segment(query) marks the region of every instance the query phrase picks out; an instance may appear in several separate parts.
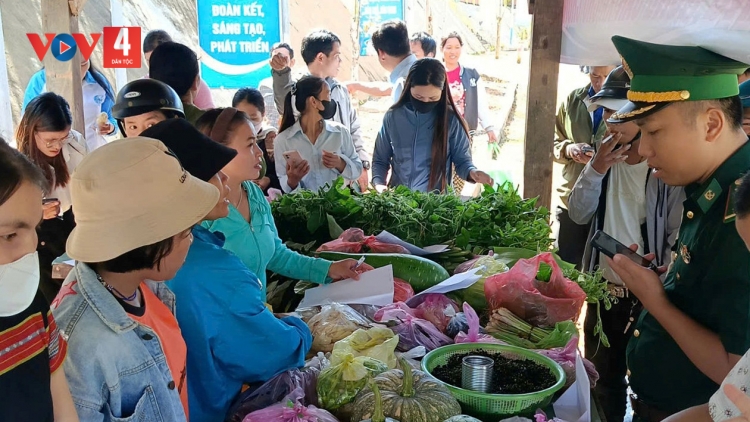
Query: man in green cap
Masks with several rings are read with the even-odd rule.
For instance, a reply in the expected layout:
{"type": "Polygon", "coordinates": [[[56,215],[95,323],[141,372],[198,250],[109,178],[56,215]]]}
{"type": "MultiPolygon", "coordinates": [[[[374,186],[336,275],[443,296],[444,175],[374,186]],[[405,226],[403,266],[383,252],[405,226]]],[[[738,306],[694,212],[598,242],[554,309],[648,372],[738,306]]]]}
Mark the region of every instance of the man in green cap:
{"type": "Polygon", "coordinates": [[[639,154],[646,157],[655,177],[672,186],[685,186],[686,199],[673,261],[663,285],[657,274],[620,254],[608,262],[629,289],[643,303],[644,311],[635,322],[636,328],[628,346],[627,356],[635,421],[659,421],[686,408],[707,402],[720,383],[750,346],[750,254],[735,227],[732,197],[742,175],[750,169],[750,144],[742,129],[742,113],[737,77],[749,66],[698,47],[669,46],[652,44],[616,36],[612,40],[623,59],[623,66],[631,74],[630,102],[607,120],[616,123],[635,120],[642,132],[639,154]]]}

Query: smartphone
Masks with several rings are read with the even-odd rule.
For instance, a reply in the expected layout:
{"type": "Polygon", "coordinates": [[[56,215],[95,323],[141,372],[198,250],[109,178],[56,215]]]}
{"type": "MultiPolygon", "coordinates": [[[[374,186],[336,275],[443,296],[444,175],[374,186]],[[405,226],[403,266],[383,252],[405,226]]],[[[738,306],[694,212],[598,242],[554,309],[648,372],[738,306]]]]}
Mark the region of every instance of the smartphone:
{"type": "Polygon", "coordinates": [[[43,198],[42,203],[43,205],[46,204],[53,202],[57,202],[60,200],[57,198],[43,198]]]}
{"type": "Polygon", "coordinates": [[[589,145],[587,145],[582,147],[582,152],[587,155],[592,156],[594,155],[595,151],[594,147],[589,145]]]}
{"type": "Polygon", "coordinates": [[[601,230],[597,230],[592,239],[592,246],[605,255],[613,259],[616,254],[622,254],[626,256],[636,263],[653,271],[658,273],[658,269],[656,265],[642,256],[630,250],[629,248],[601,230]]]}
{"type": "Polygon", "coordinates": [[[293,151],[288,151],[283,153],[283,156],[287,162],[293,165],[297,165],[298,163],[302,161],[302,159],[298,151],[296,150],[291,150],[293,151]]]}

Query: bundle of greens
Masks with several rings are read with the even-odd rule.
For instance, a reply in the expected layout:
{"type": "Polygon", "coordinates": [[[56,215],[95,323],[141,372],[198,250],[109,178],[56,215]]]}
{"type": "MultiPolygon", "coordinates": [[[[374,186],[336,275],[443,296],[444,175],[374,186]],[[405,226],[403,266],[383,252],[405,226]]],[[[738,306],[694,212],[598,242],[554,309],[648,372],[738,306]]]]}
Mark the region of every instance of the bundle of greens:
{"type": "Polygon", "coordinates": [[[463,250],[479,254],[498,246],[524,248],[534,250],[549,250],[551,245],[549,221],[549,211],[545,208],[536,206],[536,199],[524,200],[511,185],[506,184],[497,188],[487,187],[480,197],[462,201],[457,195],[415,192],[403,186],[378,194],[356,194],[344,185],[340,177],[333,186],[321,188],[318,192],[303,191],[283,196],[272,204],[273,214],[282,240],[305,244],[309,242],[324,243],[337,237],[341,229],[359,227],[366,233],[379,233],[386,230],[404,240],[420,247],[437,244],[450,244],[463,250]]]}
{"type": "Polygon", "coordinates": [[[544,329],[530,325],[507,309],[500,308],[495,310],[491,313],[490,320],[486,328],[486,332],[496,338],[511,345],[532,349],[548,349],[565,346],[573,336],[577,335],[577,329],[575,325],[572,321],[566,321],[557,323],[554,328],[544,329]]]}

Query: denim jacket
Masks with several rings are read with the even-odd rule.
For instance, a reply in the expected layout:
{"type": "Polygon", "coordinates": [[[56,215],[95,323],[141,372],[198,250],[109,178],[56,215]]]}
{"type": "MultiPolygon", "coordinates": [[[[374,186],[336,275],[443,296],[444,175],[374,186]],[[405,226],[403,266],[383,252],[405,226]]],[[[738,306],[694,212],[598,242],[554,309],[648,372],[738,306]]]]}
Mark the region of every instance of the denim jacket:
{"type": "MultiPolygon", "coordinates": [[[[186,417],[160,341],[155,332],[131,319],[119,303],[99,282],[94,271],[86,264],[78,263],[68,276],[59,293],[51,306],[62,335],[68,342],[68,353],[64,366],[65,373],[79,418],[81,422],[108,421],[126,422],[135,421],[163,422],[186,421],[186,417]]],[[[147,281],[145,285],[174,313],[175,309],[175,297],[165,284],[147,281]]]]}

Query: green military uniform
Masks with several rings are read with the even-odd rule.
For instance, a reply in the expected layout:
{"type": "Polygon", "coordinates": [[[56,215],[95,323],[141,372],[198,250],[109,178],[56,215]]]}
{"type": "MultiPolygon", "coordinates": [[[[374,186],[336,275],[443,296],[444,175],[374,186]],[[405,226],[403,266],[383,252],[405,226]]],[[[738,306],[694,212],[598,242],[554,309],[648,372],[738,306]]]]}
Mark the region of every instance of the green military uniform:
{"type": "MultiPolygon", "coordinates": [[[[695,321],[718,335],[727,352],[742,356],[750,347],[750,253],[735,229],[732,196],[740,177],[750,169],[750,143],[745,143],[702,184],[695,183],[685,187],[686,199],[673,262],[665,281],[665,292],[671,303],[695,321]]],[[[736,75],[742,73],[748,66],[698,47],[661,46],[614,36],[613,41],[623,58],[623,65],[631,75],[630,103],[612,116],[610,122],[624,122],[648,116],[675,102],[727,98],[738,94],[736,75]]],[[[628,345],[627,356],[631,388],[638,397],[635,409],[645,405],[651,419],[656,419],[660,413],[672,414],[692,406],[706,403],[719,386],[699,370],[689,359],[668,333],[648,311],[644,311],[637,321],[636,329],[628,345]]],[[[641,414],[642,420],[649,420],[649,415],[641,414]]]]}
{"type": "Polygon", "coordinates": [[[192,104],[185,103],[183,104],[185,116],[186,120],[194,126],[199,119],[206,111],[199,108],[192,104]]]}

